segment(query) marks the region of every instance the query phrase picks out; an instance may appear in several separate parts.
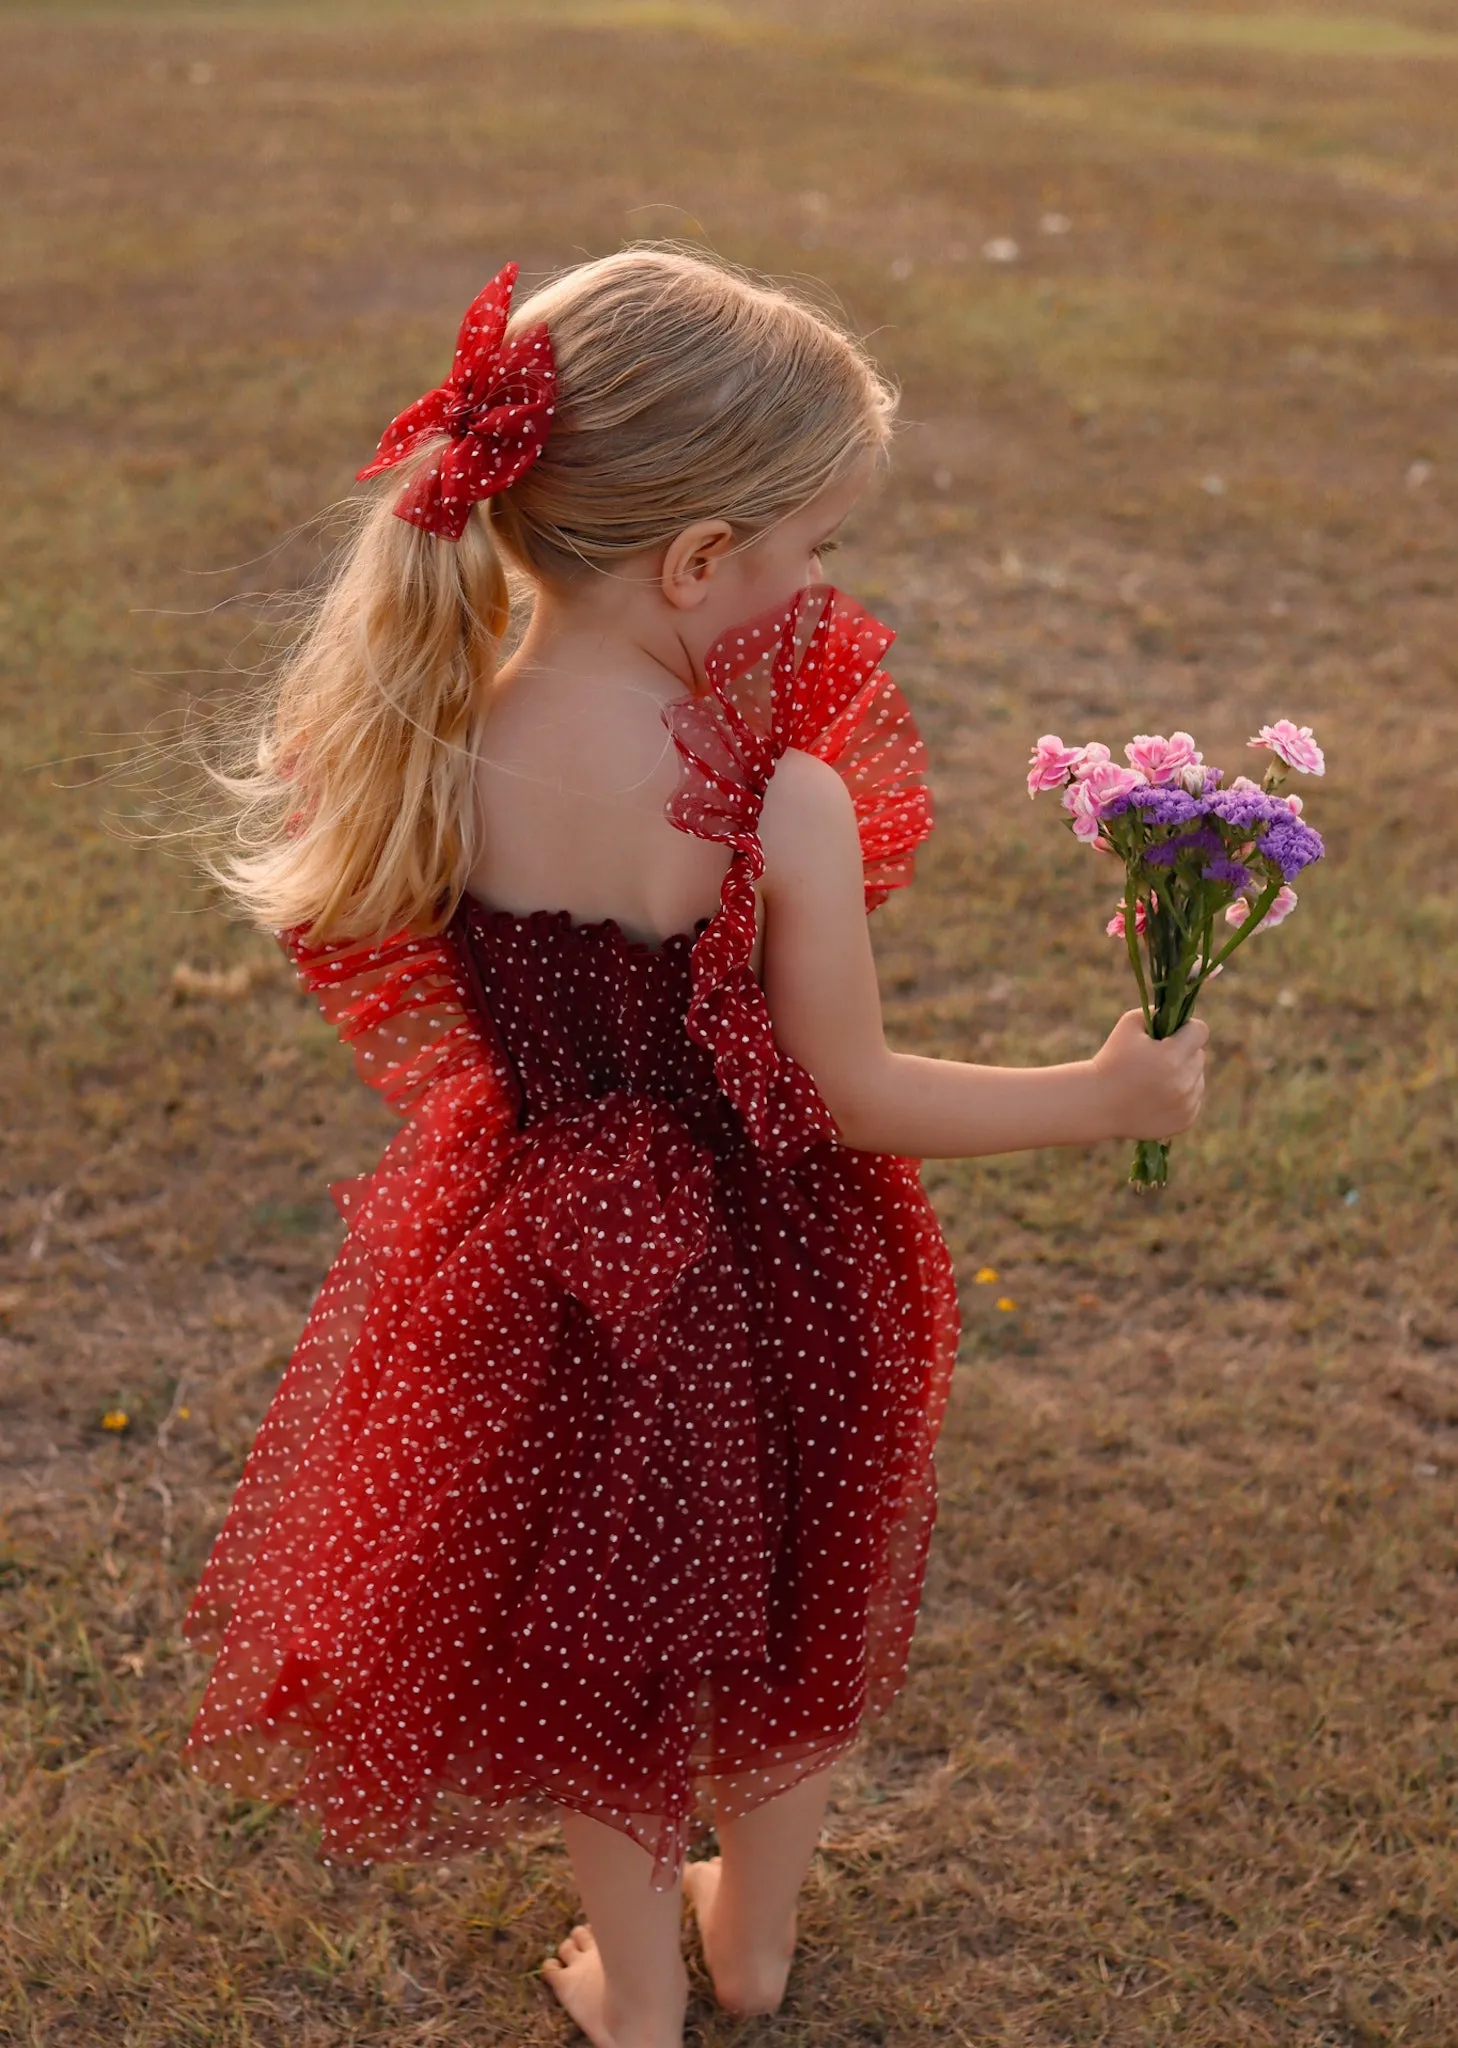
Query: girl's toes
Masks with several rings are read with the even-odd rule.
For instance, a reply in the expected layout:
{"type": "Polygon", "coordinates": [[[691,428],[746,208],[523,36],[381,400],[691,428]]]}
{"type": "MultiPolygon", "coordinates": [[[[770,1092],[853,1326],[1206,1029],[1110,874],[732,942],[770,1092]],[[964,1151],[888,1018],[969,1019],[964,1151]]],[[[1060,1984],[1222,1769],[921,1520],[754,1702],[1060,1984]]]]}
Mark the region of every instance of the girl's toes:
{"type": "Polygon", "coordinates": [[[589,1924],[581,1923],[573,1928],[569,1940],[579,1951],[589,1949],[596,1944],[589,1924]]]}

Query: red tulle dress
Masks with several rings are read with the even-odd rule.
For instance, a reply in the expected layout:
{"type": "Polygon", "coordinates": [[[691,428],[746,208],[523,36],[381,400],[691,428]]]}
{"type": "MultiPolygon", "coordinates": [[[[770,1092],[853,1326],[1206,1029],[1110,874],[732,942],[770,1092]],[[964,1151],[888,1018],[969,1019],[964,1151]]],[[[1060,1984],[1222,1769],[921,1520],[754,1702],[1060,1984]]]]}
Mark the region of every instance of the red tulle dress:
{"type": "Polygon", "coordinates": [[[743,1813],[841,1755],[902,1687],[936,1505],[933,1457],[960,1328],[952,1264],[914,1159],[847,1148],[809,1073],[778,1048],[752,958],[761,800],[779,754],[794,746],[833,764],[855,799],[868,910],[912,877],[912,852],[932,828],[923,746],[905,701],[877,664],[893,636],[849,597],[819,584],[721,639],[707,663],[708,691],[664,708],[681,771],[666,813],[677,827],[733,849],[716,914],[654,947],[556,909],[513,914],[465,901],[445,932],[367,946],[287,944],[304,981],[404,1123],[373,1173],[332,1190],[349,1230],[263,1422],[182,1629],[218,1656],[182,1755],[238,1793],[297,1804],[319,1817],[324,1861],[448,1857],[540,1827],[561,1803],[617,1826],[653,1854],[653,1884],[671,1886],[703,1825],[743,1813]]]}

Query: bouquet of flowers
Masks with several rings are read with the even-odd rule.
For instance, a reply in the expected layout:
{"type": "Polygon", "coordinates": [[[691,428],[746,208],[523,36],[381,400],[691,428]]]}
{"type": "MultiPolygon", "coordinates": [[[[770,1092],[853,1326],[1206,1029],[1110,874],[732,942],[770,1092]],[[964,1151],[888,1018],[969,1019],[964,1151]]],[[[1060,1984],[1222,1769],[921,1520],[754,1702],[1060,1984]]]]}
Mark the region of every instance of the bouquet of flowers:
{"type": "MultiPolygon", "coordinates": [[[[1278,793],[1289,771],[1324,774],[1324,757],[1309,728],[1284,719],[1263,727],[1247,744],[1273,756],[1260,784],[1239,775],[1226,790],[1221,769],[1206,765],[1190,734],[1138,735],[1124,748],[1129,766],[1116,763],[1101,742],[1067,748],[1056,734],[1039,737],[1031,757],[1027,784],[1030,796],[1060,787],[1070,829],[1085,845],[1121,857],[1126,873],[1122,900],[1105,930],[1125,940],[1148,1032],[1158,1040],[1172,1035],[1190,1017],[1200,990],[1254,930],[1279,925],[1297,905],[1293,879],[1325,851],[1320,835],[1302,820],[1303,798],[1278,793]],[[1217,919],[1237,929],[1217,942],[1217,919]]],[[[1164,1186],[1168,1178],[1169,1142],[1139,1140],[1129,1181],[1140,1190],[1164,1186]]]]}

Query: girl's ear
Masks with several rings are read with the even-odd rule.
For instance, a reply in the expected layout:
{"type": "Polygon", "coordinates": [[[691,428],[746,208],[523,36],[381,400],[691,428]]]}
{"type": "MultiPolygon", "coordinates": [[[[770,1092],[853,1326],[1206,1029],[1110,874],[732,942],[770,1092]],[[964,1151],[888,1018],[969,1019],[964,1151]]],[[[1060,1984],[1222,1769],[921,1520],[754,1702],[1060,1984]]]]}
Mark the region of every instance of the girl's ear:
{"type": "Polygon", "coordinates": [[[677,609],[693,609],[707,598],[717,562],[733,545],[733,529],[725,519],[703,520],[685,528],[669,542],[664,554],[660,580],[664,598],[677,609]]]}

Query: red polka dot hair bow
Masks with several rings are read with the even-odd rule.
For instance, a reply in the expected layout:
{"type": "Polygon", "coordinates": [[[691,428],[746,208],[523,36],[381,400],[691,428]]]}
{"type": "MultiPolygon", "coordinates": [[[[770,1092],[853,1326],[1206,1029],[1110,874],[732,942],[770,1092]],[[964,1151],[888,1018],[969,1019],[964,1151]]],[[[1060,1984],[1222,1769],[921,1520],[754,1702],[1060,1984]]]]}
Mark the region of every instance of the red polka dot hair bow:
{"type": "Polygon", "coordinates": [[[556,370],[550,335],[545,323],[531,328],[508,347],[502,347],[518,264],[506,264],[471,303],[460,328],[451,372],[445,382],[400,413],[382,434],[375,459],[356,475],[364,481],[397,464],[430,437],[444,433],[451,438],[432,465],[406,489],[393,509],[399,517],[445,539],[460,540],[472,505],[515,483],[540,453],[555,406],[556,370]]]}

